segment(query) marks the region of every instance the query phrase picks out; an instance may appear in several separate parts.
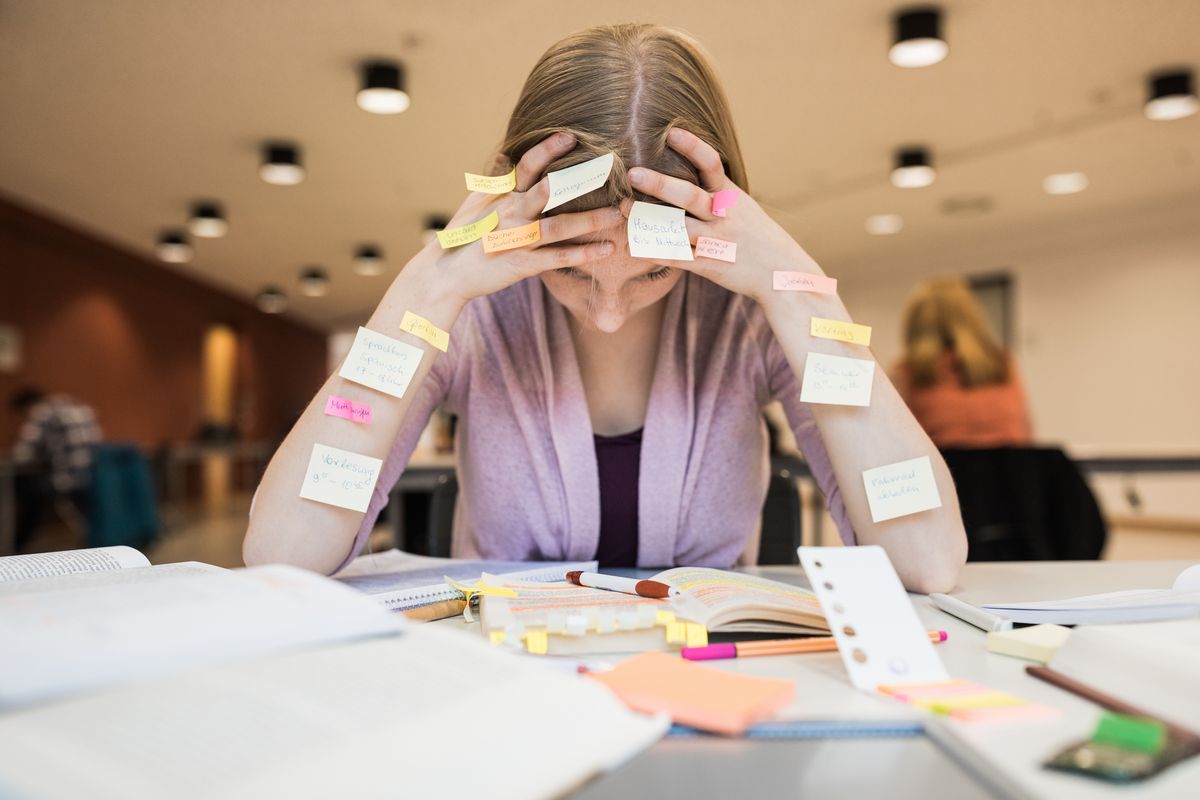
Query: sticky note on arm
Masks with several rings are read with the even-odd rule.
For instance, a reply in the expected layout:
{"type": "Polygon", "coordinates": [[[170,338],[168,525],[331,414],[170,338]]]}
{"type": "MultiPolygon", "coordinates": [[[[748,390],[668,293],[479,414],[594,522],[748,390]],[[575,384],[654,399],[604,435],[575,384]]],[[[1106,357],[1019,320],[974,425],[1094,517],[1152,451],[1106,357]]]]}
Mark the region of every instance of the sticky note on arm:
{"type": "Polygon", "coordinates": [[[806,359],[800,398],[802,402],[866,407],[870,405],[876,361],[868,359],[859,359],[809,352],[806,359]]]}
{"type": "Polygon", "coordinates": [[[871,327],[850,322],[813,317],[810,326],[810,334],[815,337],[828,339],[869,346],[871,339],[871,327]]]}
{"type": "Polygon", "coordinates": [[[405,343],[361,326],[353,344],[339,372],[340,377],[396,397],[403,397],[424,353],[421,348],[405,343]]]}
{"type": "Polygon", "coordinates": [[[382,460],[368,456],[320,444],[314,444],[300,493],[300,497],[364,513],[368,508],[373,490],[382,466],[382,460]]]}
{"type": "Polygon", "coordinates": [[[427,319],[406,310],[400,324],[400,329],[427,342],[443,352],[447,351],[449,343],[449,333],[436,326],[427,319]]]}
{"type": "Polygon", "coordinates": [[[479,239],[496,228],[499,223],[498,212],[493,211],[482,219],[464,226],[438,231],[437,236],[440,246],[444,249],[449,249],[471,243],[479,239]]]}
{"type": "Polygon", "coordinates": [[[872,518],[876,523],[936,508],[942,505],[929,456],[916,458],[864,471],[863,478],[872,518]]]}

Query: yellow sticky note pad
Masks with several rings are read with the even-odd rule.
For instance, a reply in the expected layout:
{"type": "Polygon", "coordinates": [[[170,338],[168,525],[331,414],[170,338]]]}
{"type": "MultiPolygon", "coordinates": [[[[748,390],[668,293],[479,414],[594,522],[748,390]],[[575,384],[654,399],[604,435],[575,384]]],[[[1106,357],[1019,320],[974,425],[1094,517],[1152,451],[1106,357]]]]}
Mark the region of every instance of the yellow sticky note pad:
{"type": "Polygon", "coordinates": [[[456,228],[438,231],[437,236],[442,249],[447,249],[460,246],[474,242],[497,227],[499,220],[498,213],[494,211],[485,217],[473,223],[456,228]]]}
{"type": "Polygon", "coordinates": [[[548,650],[548,636],[546,630],[527,630],[525,641],[528,652],[537,655],[545,655],[548,650]]]}
{"type": "Polygon", "coordinates": [[[515,168],[510,173],[499,176],[487,176],[468,173],[464,173],[467,190],[489,194],[504,194],[512,191],[516,187],[515,168]]]}
{"type": "Polygon", "coordinates": [[[508,250],[536,243],[540,240],[540,220],[536,220],[526,225],[513,228],[492,231],[483,236],[483,247],[485,252],[495,252],[508,250]]]}
{"type": "Polygon", "coordinates": [[[502,644],[506,639],[506,632],[503,630],[494,630],[489,633],[489,639],[492,645],[497,645],[502,644]]]}
{"type": "Polygon", "coordinates": [[[811,321],[810,334],[815,337],[835,340],[869,346],[871,337],[871,326],[835,320],[813,317],[811,321]]]}
{"type": "Polygon", "coordinates": [[[685,623],[676,621],[669,623],[666,627],[666,640],[668,644],[686,644],[687,636],[686,627],[685,623]]]}
{"type": "Polygon", "coordinates": [[[685,623],[686,647],[704,647],[708,645],[707,632],[705,626],[697,623],[685,623]]]}
{"type": "Polygon", "coordinates": [[[428,320],[410,311],[406,311],[400,323],[400,329],[425,341],[444,352],[448,350],[449,334],[436,326],[428,320]]]}
{"type": "Polygon", "coordinates": [[[665,626],[674,622],[675,622],[675,617],[674,613],[670,611],[661,610],[656,612],[655,621],[656,625],[665,626]]]}

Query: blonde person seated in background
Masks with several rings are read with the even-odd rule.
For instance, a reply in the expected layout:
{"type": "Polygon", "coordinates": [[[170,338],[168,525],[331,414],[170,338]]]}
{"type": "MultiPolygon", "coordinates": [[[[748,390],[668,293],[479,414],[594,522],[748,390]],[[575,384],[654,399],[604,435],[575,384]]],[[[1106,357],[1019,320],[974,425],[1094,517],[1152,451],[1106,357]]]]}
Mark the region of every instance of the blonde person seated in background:
{"type": "Polygon", "coordinates": [[[952,278],[933,279],[918,286],[908,304],[904,322],[905,356],[895,369],[896,385],[910,409],[937,446],[979,448],[1030,445],[1032,433],[1024,393],[1014,362],[989,332],[982,310],[963,281],[952,278]]]}
{"type": "MultiPolygon", "coordinates": [[[[769,468],[762,407],[779,398],[846,544],[881,544],[909,589],[949,590],[966,558],[966,539],[951,478],[939,454],[882,371],[876,368],[871,406],[802,405],[799,383],[809,351],[869,358],[867,348],[809,336],[810,318],[851,319],[837,295],[772,291],[773,269],[823,274],[819,265],[747,194],[722,219],[712,214],[712,192],[749,186],[729,107],[706,53],[685,34],[649,24],[586,29],[553,45],[532,69],[511,116],[495,175],[516,168],[516,190],[505,195],[469,194],[449,225],[459,227],[497,210],[502,230],[539,220],[548,197],[546,174],[612,152],[616,162],[605,186],[562,205],[541,221],[541,241],[531,247],[486,254],[478,242],[450,250],[432,244],[414,256],[387,291],[365,327],[418,344],[398,327],[407,309],[451,333],[444,355],[429,347],[403,399],[382,396],[333,374],[270,462],[257,494],[244,547],[246,563],[289,562],[328,574],[358,553],[430,415],[439,404],[458,415],[458,500],[451,547],[455,556],[539,560],[598,559],[606,566],[731,565],[754,562],[769,468]],[[654,261],[630,257],[625,223],[633,199],[659,201],[685,209],[690,240],[706,235],[738,244],[737,261],[654,261]],[[386,460],[366,514],[297,497],[316,442],[386,460]],[[864,491],[863,470],[928,455],[943,506],[875,524],[864,491]],[[321,413],[330,394],[371,403],[375,418],[370,426],[351,425],[321,413]]],[[[800,155],[775,168],[799,167],[800,155]]]]}

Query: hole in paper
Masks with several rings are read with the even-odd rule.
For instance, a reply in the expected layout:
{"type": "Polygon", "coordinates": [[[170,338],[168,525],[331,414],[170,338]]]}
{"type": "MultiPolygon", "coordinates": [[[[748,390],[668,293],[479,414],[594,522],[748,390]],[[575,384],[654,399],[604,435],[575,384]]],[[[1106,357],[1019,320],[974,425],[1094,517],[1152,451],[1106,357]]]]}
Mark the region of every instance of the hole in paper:
{"type": "Polygon", "coordinates": [[[851,637],[856,636],[856,631],[854,627],[850,625],[845,625],[843,628],[843,632],[846,636],[851,637]]]}
{"type": "Polygon", "coordinates": [[[854,660],[858,663],[865,663],[867,660],[867,654],[863,650],[859,648],[855,648],[852,652],[852,656],[854,660]]]}

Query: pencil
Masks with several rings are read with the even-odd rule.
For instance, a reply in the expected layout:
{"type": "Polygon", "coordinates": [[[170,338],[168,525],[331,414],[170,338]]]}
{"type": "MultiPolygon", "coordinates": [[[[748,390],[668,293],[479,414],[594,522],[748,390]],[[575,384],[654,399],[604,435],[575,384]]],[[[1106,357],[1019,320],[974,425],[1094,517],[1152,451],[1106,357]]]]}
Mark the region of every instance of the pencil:
{"type": "MultiPolygon", "coordinates": [[[[708,645],[703,647],[685,648],[681,649],[681,657],[690,660],[709,660],[774,655],[796,654],[837,651],[838,647],[835,637],[816,637],[751,641],[708,645]]],[[[936,644],[946,640],[949,635],[944,631],[931,630],[927,632],[931,642],[936,644]]]]}

